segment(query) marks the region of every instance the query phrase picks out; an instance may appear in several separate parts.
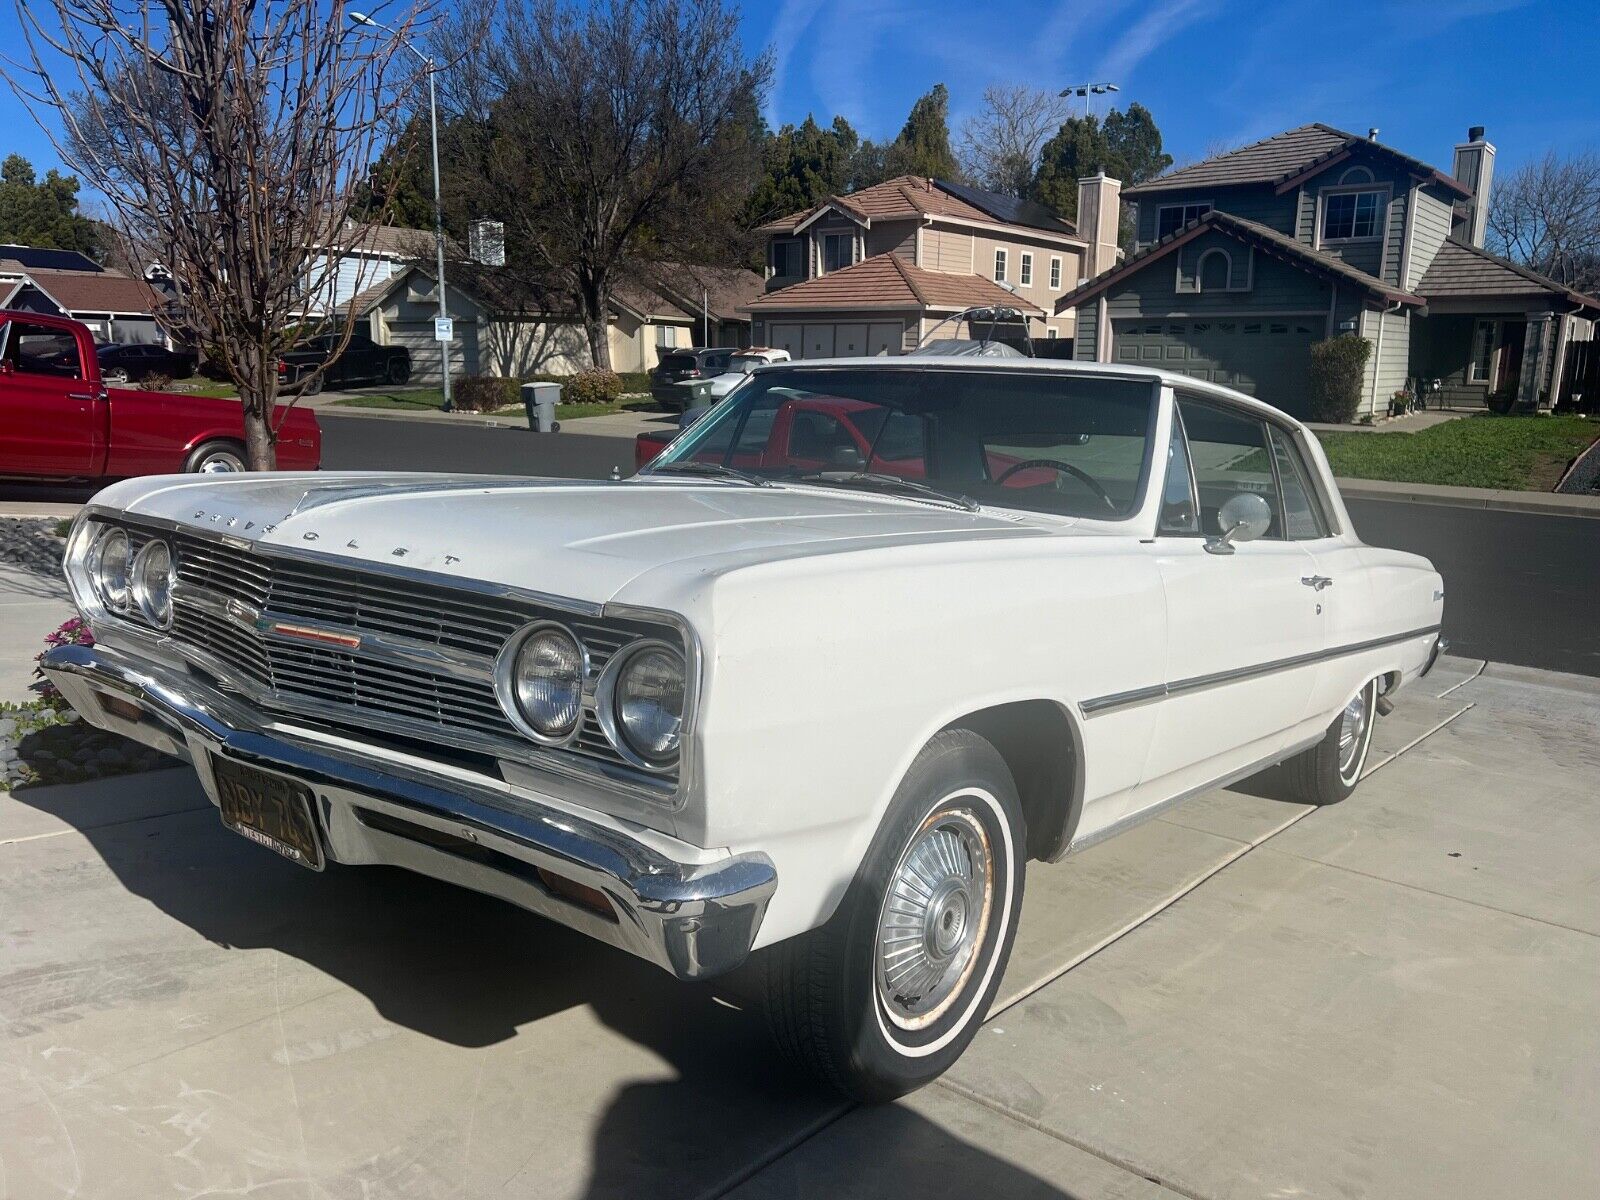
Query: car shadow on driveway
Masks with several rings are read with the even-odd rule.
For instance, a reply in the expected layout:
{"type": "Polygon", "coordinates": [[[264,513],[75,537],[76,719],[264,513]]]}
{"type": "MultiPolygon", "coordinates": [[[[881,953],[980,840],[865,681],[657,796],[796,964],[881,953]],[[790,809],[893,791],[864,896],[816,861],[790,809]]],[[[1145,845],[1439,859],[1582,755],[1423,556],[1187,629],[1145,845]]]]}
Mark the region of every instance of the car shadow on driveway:
{"type": "MultiPolygon", "coordinates": [[[[473,1195],[721,1195],[742,1184],[754,1195],[794,1193],[761,1182],[838,1170],[837,1154],[822,1166],[789,1153],[819,1130],[835,1135],[862,1115],[785,1067],[768,1044],[747,974],[727,984],[679,984],[654,967],[505,903],[396,869],[373,867],[306,871],[227,831],[197,791],[152,816],[118,817],[112,780],[90,805],[81,787],[26,789],[0,801],[34,807],[38,821],[80,832],[116,880],[99,875],[90,895],[57,899],[92,904],[101,930],[62,928],[52,939],[47,972],[111,970],[115,960],[138,964],[140,979],[112,986],[121,996],[51,996],[57,1012],[34,1013],[22,1037],[51,1025],[51,1039],[89,1038],[80,1010],[94,1002],[163,1037],[101,1085],[122,1105],[140,1101],[139,1089],[176,1084],[163,1073],[196,1070],[168,1027],[173,1005],[205,1014],[211,1028],[272,1018],[277,960],[228,954],[261,948],[292,957],[364,998],[384,1020],[440,1045],[394,1035],[321,1069],[317,1102],[326,1106],[310,1159],[328,1188],[370,1172],[373,1198],[395,1184],[371,1167],[400,1146],[426,1146],[414,1153],[470,1157],[465,1166],[473,1195]],[[516,1122],[494,1121],[476,1111],[479,1091],[515,1098],[516,1122]],[[414,1104],[373,1104],[374,1089],[391,1077],[413,1080],[414,1104]],[[448,1140],[468,1091],[475,1108],[462,1146],[448,1140]],[[199,951],[170,922],[196,932],[218,949],[199,951]],[[154,907],[128,903],[122,891],[154,907]]],[[[857,1148],[863,1172],[896,1169],[855,1194],[911,1187],[930,1195],[951,1194],[952,1172],[993,1195],[1066,1195],[911,1108],[871,1114],[874,1129],[892,1131],[893,1147],[857,1148]]],[[[246,1094],[264,1130],[288,1118],[274,1099],[284,1072],[319,1070],[289,1047],[336,1044],[349,1025],[349,1004],[317,992],[316,974],[303,971],[294,993],[313,997],[298,1007],[283,1059],[218,1044],[213,1055],[232,1095],[246,1094]]],[[[44,937],[55,902],[35,891],[26,911],[13,914],[44,937]]],[[[83,851],[48,836],[25,852],[84,858],[83,851]]],[[[827,1187],[830,1194],[852,1194],[848,1172],[827,1187]]],[[[79,869],[57,885],[65,890],[85,882],[79,869]]],[[[234,1155],[219,1133],[213,1156],[234,1155]]],[[[74,1140],[111,1134],[92,1125],[74,1140]]],[[[172,788],[193,786],[174,772],[172,788]]],[[[151,1172],[173,1170],[152,1157],[151,1172]]],[[[0,992],[14,982],[0,969],[0,992]]]]}

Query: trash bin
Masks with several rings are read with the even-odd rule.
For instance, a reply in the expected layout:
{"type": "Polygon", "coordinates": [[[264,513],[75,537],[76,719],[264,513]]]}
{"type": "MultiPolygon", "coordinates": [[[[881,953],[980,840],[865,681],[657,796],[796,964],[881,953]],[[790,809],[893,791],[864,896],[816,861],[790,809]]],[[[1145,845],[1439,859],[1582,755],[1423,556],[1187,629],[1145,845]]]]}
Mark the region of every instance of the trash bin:
{"type": "Polygon", "coordinates": [[[712,379],[697,379],[689,382],[688,386],[690,397],[688,405],[688,410],[704,409],[713,405],[714,401],[712,395],[712,379]]]}
{"type": "Polygon", "coordinates": [[[552,382],[534,382],[521,384],[521,394],[527,416],[528,426],[531,431],[544,433],[559,432],[559,425],[555,419],[556,405],[560,396],[561,384],[552,382]]]}

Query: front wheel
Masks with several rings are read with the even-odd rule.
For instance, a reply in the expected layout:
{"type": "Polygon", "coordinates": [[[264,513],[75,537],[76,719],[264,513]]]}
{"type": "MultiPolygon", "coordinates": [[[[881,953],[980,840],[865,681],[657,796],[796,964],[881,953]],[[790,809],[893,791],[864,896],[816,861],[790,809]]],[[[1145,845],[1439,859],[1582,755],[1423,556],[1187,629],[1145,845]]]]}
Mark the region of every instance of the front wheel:
{"type": "Polygon", "coordinates": [[[1377,712],[1378,680],[1373,678],[1341,710],[1319,743],[1286,761],[1284,767],[1292,798],[1302,803],[1323,806],[1340,802],[1352,794],[1358,784],[1367,759],[1377,712]]]}
{"type": "Polygon", "coordinates": [[[244,447],[232,441],[215,441],[202,444],[191,453],[184,469],[190,473],[233,473],[246,471],[246,464],[244,447]]]}
{"type": "Polygon", "coordinates": [[[825,925],[769,949],[766,964],[766,1010],[779,1049],[798,1066],[849,1097],[866,1102],[886,1101],[931,1082],[959,1058],[981,1025],[997,990],[1013,943],[1023,892],[1026,837],[1020,802],[1007,764],[988,741],[966,730],[948,730],[937,735],[915,760],[892,802],[878,835],[840,908],[825,925]]]}

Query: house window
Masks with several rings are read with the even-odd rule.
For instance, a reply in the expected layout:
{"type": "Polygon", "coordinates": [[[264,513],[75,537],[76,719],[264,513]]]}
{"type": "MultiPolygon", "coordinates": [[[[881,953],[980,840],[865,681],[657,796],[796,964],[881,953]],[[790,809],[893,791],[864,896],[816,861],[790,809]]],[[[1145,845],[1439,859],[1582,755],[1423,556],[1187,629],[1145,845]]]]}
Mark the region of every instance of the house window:
{"type": "Polygon", "coordinates": [[[1049,287],[1053,290],[1061,289],[1062,269],[1062,260],[1058,257],[1052,257],[1050,262],[1049,287]]]}
{"type": "Polygon", "coordinates": [[[855,238],[853,233],[825,234],[823,241],[824,272],[830,272],[840,270],[852,265],[854,261],[855,238]]]}
{"type": "Polygon", "coordinates": [[[1004,282],[1007,277],[1008,262],[1007,264],[1008,251],[1002,248],[997,248],[994,253],[994,270],[993,277],[996,282],[1004,282]]]}
{"type": "Polygon", "coordinates": [[[1199,291],[1225,291],[1230,287],[1231,265],[1231,258],[1225,250],[1214,248],[1205,252],[1200,258],[1197,270],[1197,283],[1199,291]]]}
{"type": "Polygon", "coordinates": [[[1182,205],[1162,206],[1157,209],[1157,240],[1167,237],[1210,211],[1213,207],[1209,202],[1182,205]]]}
{"type": "Polygon", "coordinates": [[[1046,328],[1046,339],[1052,341],[1057,340],[1059,335],[1056,327],[1051,326],[1046,328]]]}
{"type": "Polygon", "coordinates": [[[659,325],[656,328],[656,344],[659,349],[669,349],[677,347],[679,330],[677,326],[659,325]]]}
{"type": "Polygon", "coordinates": [[[1033,257],[1031,253],[1025,252],[1020,254],[1019,271],[1019,285],[1024,286],[1031,286],[1033,277],[1033,257]]]}
{"type": "Polygon", "coordinates": [[[770,275],[776,277],[798,276],[802,274],[801,267],[801,244],[794,240],[773,240],[769,245],[768,265],[770,275]]]}
{"type": "Polygon", "coordinates": [[[1383,193],[1376,191],[1364,191],[1332,194],[1325,197],[1321,237],[1325,241],[1360,239],[1374,239],[1380,236],[1380,219],[1384,198],[1383,193]]]}
{"type": "Polygon", "coordinates": [[[1491,377],[1493,352],[1495,340],[1496,322],[1488,319],[1476,323],[1474,332],[1468,378],[1471,383],[1488,383],[1491,377]]]}

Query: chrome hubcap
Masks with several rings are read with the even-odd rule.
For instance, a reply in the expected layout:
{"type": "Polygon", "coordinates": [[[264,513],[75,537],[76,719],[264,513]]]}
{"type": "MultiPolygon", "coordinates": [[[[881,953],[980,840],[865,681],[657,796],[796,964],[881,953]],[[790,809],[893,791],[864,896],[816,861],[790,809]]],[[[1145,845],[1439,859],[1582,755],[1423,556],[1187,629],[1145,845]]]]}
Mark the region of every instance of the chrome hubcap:
{"type": "Polygon", "coordinates": [[[216,455],[205,460],[199,467],[199,473],[234,473],[243,471],[243,463],[232,455],[216,455]]]}
{"type": "Polygon", "coordinates": [[[1339,739],[1339,768],[1341,776],[1348,777],[1356,765],[1365,741],[1365,734],[1369,716],[1367,699],[1369,688],[1363,688],[1344,709],[1341,720],[1339,739]]]}
{"type": "Polygon", "coordinates": [[[882,909],[875,950],[878,996],[888,1018],[903,1029],[920,1029],[934,1022],[947,1010],[972,974],[989,920],[993,896],[993,864],[989,839],[981,822],[967,810],[934,813],[911,840],[890,881],[882,909]]]}

